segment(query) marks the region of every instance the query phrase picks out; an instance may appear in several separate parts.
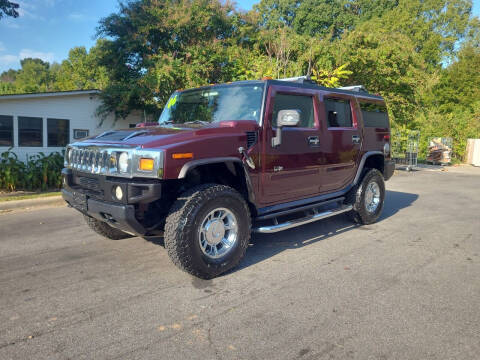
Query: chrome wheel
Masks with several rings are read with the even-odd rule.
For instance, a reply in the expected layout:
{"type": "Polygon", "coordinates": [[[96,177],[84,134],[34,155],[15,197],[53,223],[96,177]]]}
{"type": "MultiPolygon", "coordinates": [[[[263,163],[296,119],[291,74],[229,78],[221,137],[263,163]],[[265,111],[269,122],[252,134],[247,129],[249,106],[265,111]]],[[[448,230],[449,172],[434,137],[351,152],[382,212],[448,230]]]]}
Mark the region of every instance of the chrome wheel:
{"type": "Polygon", "coordinates": [[[380,198],[381,196],[380,189],[379,185],[375,182],[371,181],[367,186],[365,192],[365,204],[366,210],[370,213],[374,213],[377,209],[380,203],[380,198]]]}
{"type": "Polygon", "coordinates": [[[238,238],[238,231],[237,220],[234,214],[229,210],[225,208],[217,208],[209,213],[202,222],[199,231],[199,243],[202,251],[208,258],[216,259],[224,256],[234,248],[238,238]]]}

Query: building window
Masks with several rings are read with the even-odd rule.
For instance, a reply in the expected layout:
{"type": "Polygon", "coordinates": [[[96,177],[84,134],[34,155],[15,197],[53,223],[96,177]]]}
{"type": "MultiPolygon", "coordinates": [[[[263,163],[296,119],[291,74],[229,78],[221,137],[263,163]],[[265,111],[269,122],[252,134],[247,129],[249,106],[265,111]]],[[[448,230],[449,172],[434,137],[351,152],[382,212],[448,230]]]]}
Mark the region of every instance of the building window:
{"type": "Polygon", "coordinates": [[[129,128],[136,128],[137,124],[129,124],[129,128]]]}
{"type": "Polygon", "coordinates": [[[347,128],[352,127],[352,118],[350,104],[350,100],[338,99],[326,99],[324,100],[326,112],[327,117],[328,127],[345,127],[347,128]]]}
{"type": "Polygon", "coordinates": [[[315,128],[315,124],[313,102],[313,98],[310,96],[301,95],[297,95],[277,94],[274,99],[273,115],[272,122],[273,127],[277,127],[277,117],[280,110],[300,110],[300,120],[297,127],[304,128],[315,128]]]}
{"type": "Polygon", "coordinates": [[[87,129],[74,129],[73,131],[73,135],[74,139],[80,139],[85,138],[89,136],[89,130],[87,129]]]}
{"type": "Polygon", "coordinates": [[[18,127],[19,147],[43,147],[43,123],[42,118],[34,117],[18,117],[18,127]]]}
{"type": "Polygon", "coordinates": [[[0,146],[12,147],[13,145],[13,116],[0,115],[0,146]]]}
{"type": "Polygon", "coordinates": [[[48,118],[47,121],[48,145],[48,147],[65,147],[70,141],[70,135],[69,137],[70,131],[69,120],[63,119],[56,119],[48,118]]]}

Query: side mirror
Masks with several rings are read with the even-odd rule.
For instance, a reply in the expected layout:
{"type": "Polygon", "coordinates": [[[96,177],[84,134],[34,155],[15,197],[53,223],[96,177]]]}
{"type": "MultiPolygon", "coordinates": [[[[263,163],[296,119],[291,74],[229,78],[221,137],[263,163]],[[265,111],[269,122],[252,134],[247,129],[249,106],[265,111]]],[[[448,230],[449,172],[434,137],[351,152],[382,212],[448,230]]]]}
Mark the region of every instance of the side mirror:
{"type": "Polygon", "coordinates": [[[279,110],[277,117],[277,125],[276,136],[272,138],[272,147],[276,147],[280,145],[282,140],[282,127],[287,126],[297,126],[300,121],[300,110],[279,110]]]}
{"type": "Polygon", "coordinates": [[[297,126],[300,120],[300,111],[298,110],[280,110],[277,116],[277,125],[278,127],[289,126],[297,126]]]}

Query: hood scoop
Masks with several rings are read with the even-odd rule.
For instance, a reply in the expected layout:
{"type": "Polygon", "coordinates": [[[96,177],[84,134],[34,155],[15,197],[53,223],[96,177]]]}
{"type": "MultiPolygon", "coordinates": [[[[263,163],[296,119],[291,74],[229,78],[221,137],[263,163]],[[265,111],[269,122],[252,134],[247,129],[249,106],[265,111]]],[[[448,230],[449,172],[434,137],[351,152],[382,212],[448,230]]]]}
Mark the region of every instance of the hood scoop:
{"type": "Polygon", "coordinates": [[[146,130],[142,130],[131,132],[133,131],[125,131],[119,130],[121,131],[107,131],[94,138],[96,139],[100,139],[104,140],[117,141],[127,140],[143,134],[148,133],[148,131],[146,130]]]}

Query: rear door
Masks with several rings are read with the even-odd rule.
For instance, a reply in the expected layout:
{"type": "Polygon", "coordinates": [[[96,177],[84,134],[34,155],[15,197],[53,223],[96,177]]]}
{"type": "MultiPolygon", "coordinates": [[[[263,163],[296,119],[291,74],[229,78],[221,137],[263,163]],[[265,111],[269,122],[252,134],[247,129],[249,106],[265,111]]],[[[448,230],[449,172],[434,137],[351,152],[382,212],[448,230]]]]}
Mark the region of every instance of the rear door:
{"type": "Polygon", "coordinates": [[[319,157],[320,129],[318,115],[318,102],[315,91],[310,89],[282,86],[269,86],[263,128],[262,174],[261,201],[262,205],[285,202],[315,195],[319,193],[319,185],[320,161],[319,157]],[[281,110],[299,110],[301,115],[299,124],[295,127],[285,127],[281,130],[276,125],[277,114],[281,110]],[[272,139],[278,132],[282,131],[282,143],[276,147],[272,147],[272,139]]]}
{"type": "Polygon", "coordinates": [[[325,130],[321,140],[321,151],[324,157],[322,165],[321,180],[321,192],[328,192],[342,189],[351,184],[355,176],[363,139],[361,127],[358,121],[358,111],[355,99],[352,95],[329,93],[325,92],[320,95],[319,118],[325,130]]]}

